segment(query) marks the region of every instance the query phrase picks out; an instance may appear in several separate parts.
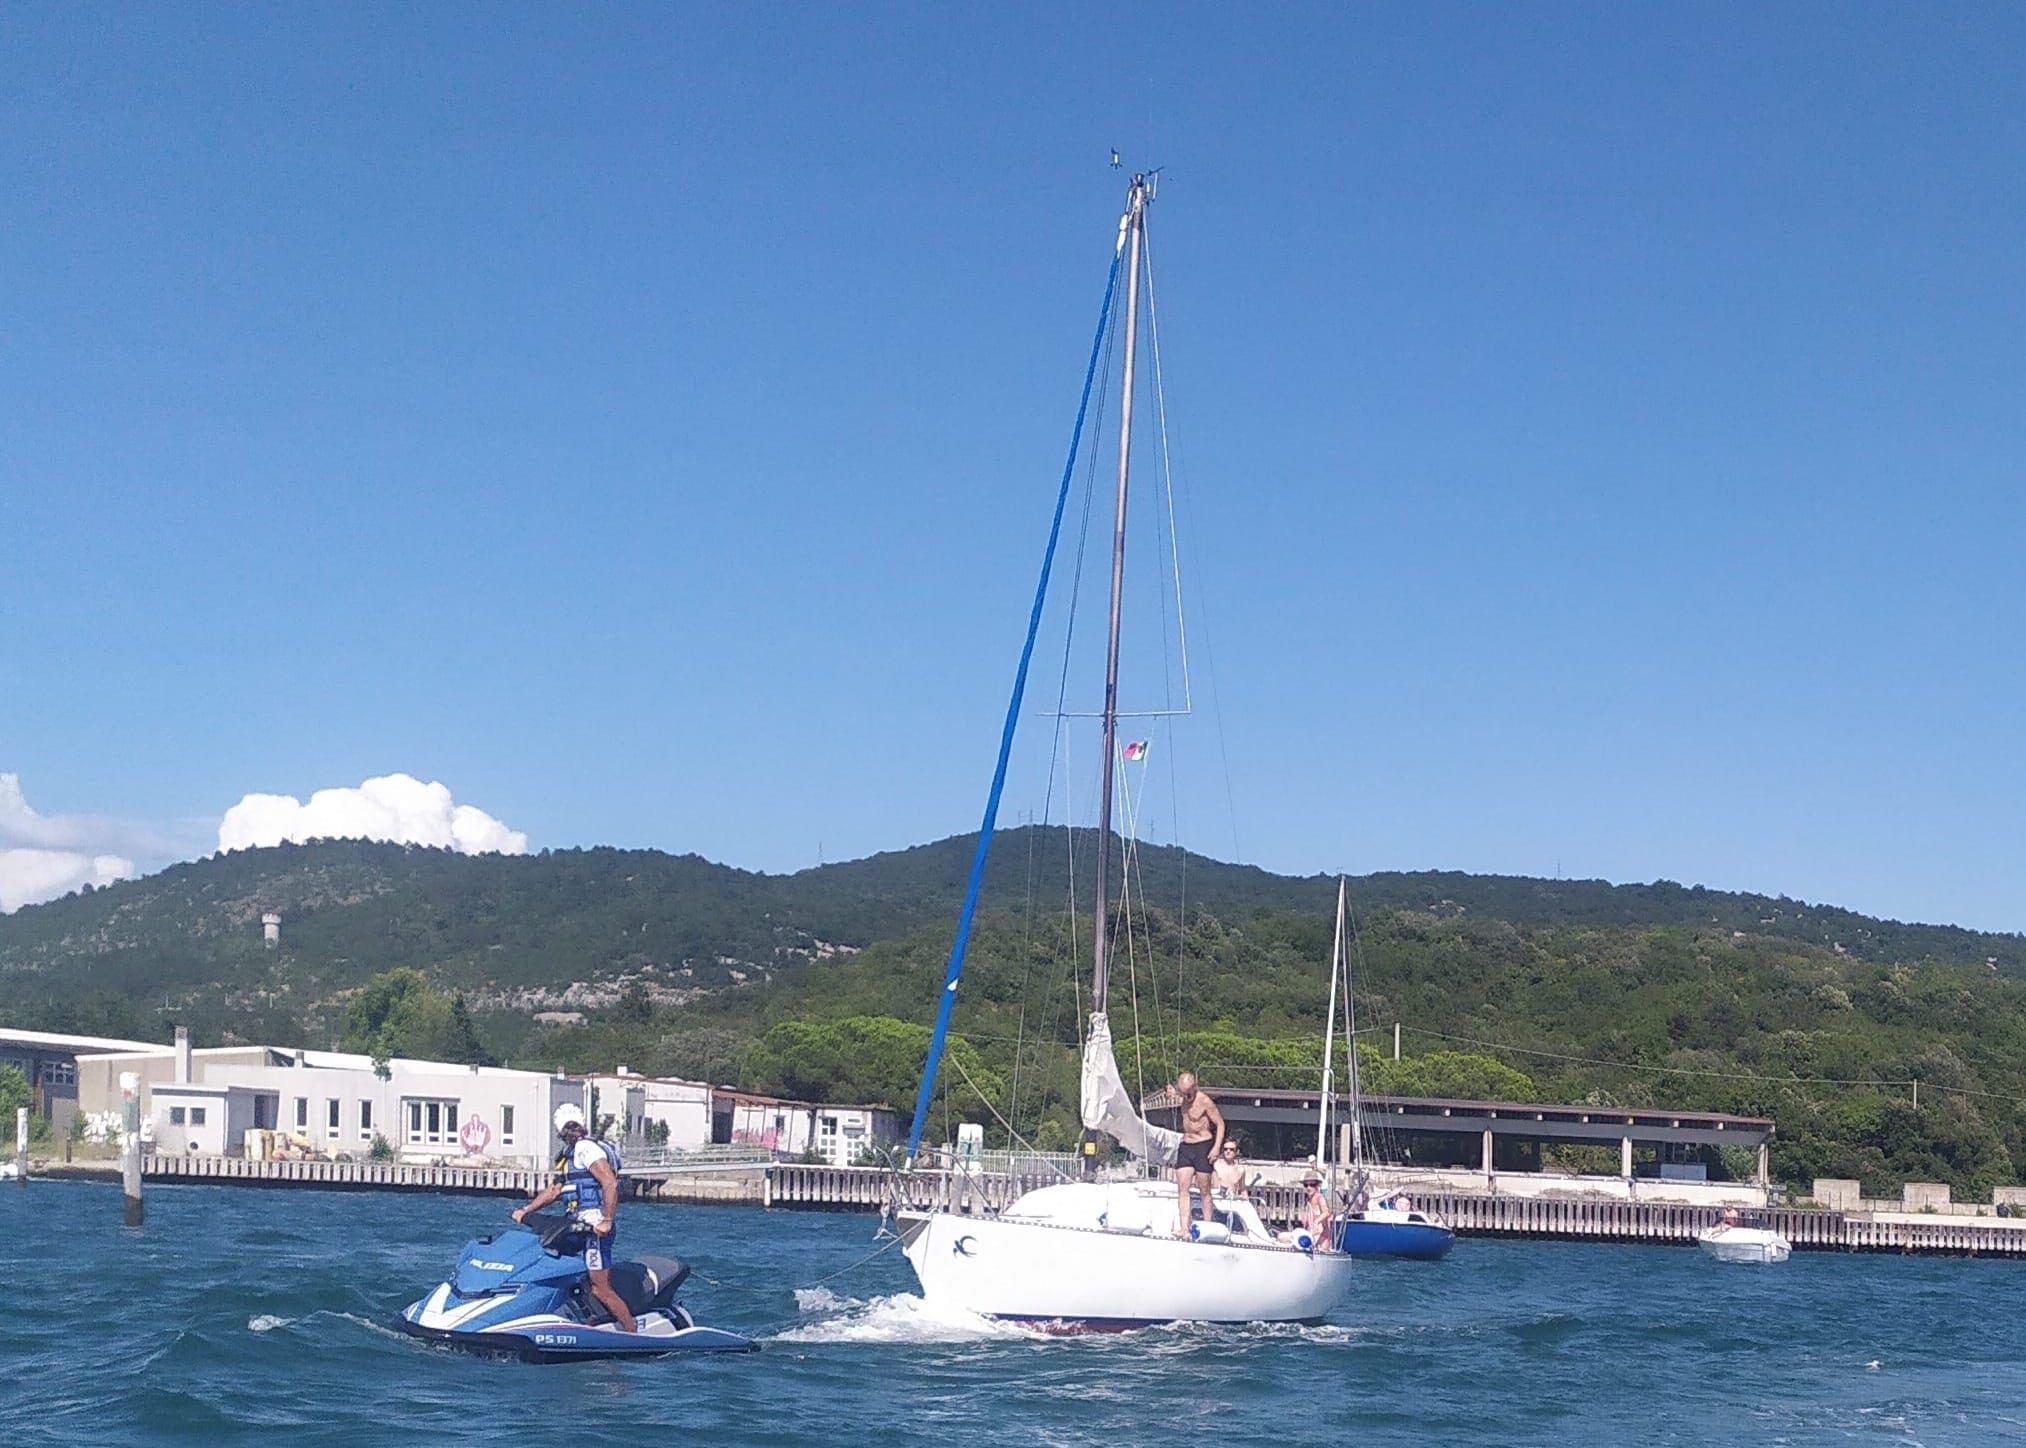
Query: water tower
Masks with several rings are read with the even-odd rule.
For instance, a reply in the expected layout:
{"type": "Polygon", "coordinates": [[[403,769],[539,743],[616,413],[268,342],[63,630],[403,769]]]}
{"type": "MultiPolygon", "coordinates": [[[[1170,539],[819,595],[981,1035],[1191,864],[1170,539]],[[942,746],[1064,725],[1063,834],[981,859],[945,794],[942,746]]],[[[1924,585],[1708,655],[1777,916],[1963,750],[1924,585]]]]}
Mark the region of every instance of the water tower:
{"type": "Polygon", "coordinates": [[[261,917],[264,943],[269,949],[278,948],[282,918],[280,914],[275,912],[266,912],[261,917]]]}

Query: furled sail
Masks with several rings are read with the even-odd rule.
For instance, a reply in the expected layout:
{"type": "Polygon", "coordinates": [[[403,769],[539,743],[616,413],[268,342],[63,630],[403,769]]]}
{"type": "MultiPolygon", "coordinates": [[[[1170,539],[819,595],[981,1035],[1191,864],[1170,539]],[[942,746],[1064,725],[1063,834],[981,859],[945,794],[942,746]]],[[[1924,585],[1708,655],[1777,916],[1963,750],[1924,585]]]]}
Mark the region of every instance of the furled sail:
{"type": "Polygon", "coordinates": [[[1152,1125],[1140,1116],[1123,1083],[1117,1063],[1107,1017],[1102,1012],[1091,1015],[1081,1074],[1081,1117],[1085,1129],[1104,1131],[1134,1156],[1160,1165],[1170,1165],[1176,1160],[1181,1137],[1174,1131],[1152,1125]]]}

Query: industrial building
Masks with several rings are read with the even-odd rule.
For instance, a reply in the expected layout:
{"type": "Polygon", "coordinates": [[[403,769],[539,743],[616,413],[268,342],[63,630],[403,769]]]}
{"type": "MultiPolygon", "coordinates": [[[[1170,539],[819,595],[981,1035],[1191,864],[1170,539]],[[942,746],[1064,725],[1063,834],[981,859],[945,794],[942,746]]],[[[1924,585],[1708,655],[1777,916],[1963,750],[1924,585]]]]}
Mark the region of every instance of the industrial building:
{"type": "MultiPolygon", "coordinates": [[[[1361,1101],[1362,1154],[1441,1190],[1525,1191],[1578,1182],[1609,1195],[1614,1181],[1648,1199],[1672,1192],[1686,1201],[1764,1195],[1768,1185],[1768,1150],[1774,1127],[1769,1119],[1673,1110],[1365,1095],[1361,1101]],[[1558,1146],[1601,1148],[1591,1158],[1609,1158],[1610,1168],[1586,1172],[1549,1169],[1543,1152],[1558,1146]],[[1751,1166],[1744,1175],[1727,1171],[1720,1148],[1739,1149],[1751,1166]]],[[[1316,1091],[1224,1087],[1205,1084],[1248,1159],[1257,1162],[1298,1162],[1316,1155],[1320,1093],[1316,1091]]],[[[1332,1102],[1333,1155],[1344,1160],[1351,1154],[1349,1098],[1341,1095],[1332,1102]]],[[[1173,1127],[1179,1111],[1171,1087],[1147,1094],[1142,1105],[1150,1122],[1173,1127]]]]}
{"type": "Polygon", "coordinates": [[[675,1078],[641,1076],[621,1065],[614,1073],[582,1076],[592,1094],[593,1114],[600,1126],[623,1146],[663,1146],[675,1149],[695,1148],[712,1142],[712,1089],[708,1084],[675,1078]]]}
{"type": "Polygon", "coordinates": [[[114,1038],[14,1029],[0,1029],[0,1066],[13,1065],[21,1069],[29,1087],[32,1110],[49,1121],[58,1136],[68,1135],[77,1106],[79,1058],[109,1051],[149,1051],[170,1049],[149,1043],[114,1038]]]}
{"type": "Polygon", "coordinates": [[[859,1165],[864,1156],[896,1146],[901,1138],[897,1112],[885,1106],[808,1103],[717,1087],[712,1096],[712,1142],[760,1145],[780,1158],[814,1156],[833,1166],[859,1165]]]}
{"type": "Polygon", "coordinates": [[[366,1055],[261,1046],[192,1049],[180,1031],[177,1044],[78,1057],[78,1109],[89,1115],[119,1111],[121,1073],[134,1072],[141,1078],[143,1114],[157,1152],[232,1155],[301,1150],[327,1156],[366,1156],[380,1138],[401,1161],[432,1161],[470,1158],[511,1165],[546,1166],[553,1144],[551,1113],[566,1101],[588,1110],[589,1089],[583,1081],[558,1074],[397,1058],[378,1063],[366,1055]]]}

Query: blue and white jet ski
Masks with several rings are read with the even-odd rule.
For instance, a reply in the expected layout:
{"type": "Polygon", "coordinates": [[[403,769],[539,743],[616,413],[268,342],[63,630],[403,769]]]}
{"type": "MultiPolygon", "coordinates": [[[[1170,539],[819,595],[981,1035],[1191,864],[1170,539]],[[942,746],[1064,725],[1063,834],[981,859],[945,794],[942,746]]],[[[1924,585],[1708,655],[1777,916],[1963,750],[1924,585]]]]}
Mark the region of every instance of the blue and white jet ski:
{"type": "Polygon", "coordinates": [[[581,1253],[583,1228],[567,1215],[531,1213],[518,1225],[466,1243],[451,1279],[403,1311],[395,1325],[408,1334],[467,1350],[515,1357],[531,1362],[561,1362],[603,1358],[655,1357],[685,1352],[752,1352],[759,1347],[751,1338],[698,1324],[674,1297],[691,1270],[678,1260],[649,1256],[612,1264],[610,1282],[636,1317],[637,1332],[622,1332],[592,1293],[581,1253]]]}

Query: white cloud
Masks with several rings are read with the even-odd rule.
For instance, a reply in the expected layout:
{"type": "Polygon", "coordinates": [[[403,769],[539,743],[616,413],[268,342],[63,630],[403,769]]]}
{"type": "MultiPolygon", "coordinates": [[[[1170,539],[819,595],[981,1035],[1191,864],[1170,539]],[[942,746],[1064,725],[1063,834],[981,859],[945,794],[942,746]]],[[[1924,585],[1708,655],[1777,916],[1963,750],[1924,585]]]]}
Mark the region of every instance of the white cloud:
{"type": "Polygon", "coordinates": [[[17,774],[0,772],[0,914],[66,894],[86,884],[101,885],[136,874],[135,861],[113,849],[129,831],[117,823],[86,816],[42,815],[27,803],[17,774]]]}
{"type": "Polygon", "coordinates": [[[223,851],[324,838],[358,838],[455,849],[458,853],[526,853],[528,837],[474,806],[456,804],[449,789],[440,782],[425,783],[404,772],[365,780],[360,786],[319,790],[305,803],[289,795],[248,793],[225,814],[218,827],[218,848],[223,851]]]}

